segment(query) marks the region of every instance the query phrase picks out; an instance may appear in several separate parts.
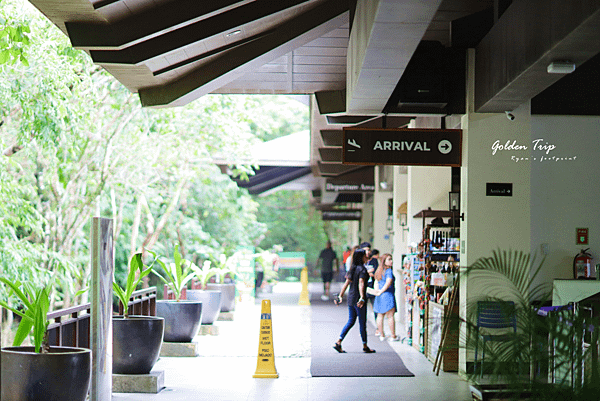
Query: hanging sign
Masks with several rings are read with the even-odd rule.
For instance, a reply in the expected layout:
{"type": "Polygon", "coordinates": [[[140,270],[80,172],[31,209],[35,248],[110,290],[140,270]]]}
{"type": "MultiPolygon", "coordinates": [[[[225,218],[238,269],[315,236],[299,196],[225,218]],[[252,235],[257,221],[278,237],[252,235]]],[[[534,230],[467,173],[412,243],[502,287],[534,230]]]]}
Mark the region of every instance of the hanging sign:
{"type": "Polygon", "coordinates": [[[337,220],[361,220],[362,216],[362,210],[358,209],[346,209],[342,210],[326,210],[322,211],[322,218],[324,221],[337,220]]]}
{"type": "Polygon", "coordinates": [[[462,130],[452,129],[447,130],[439,129],[382,129],[344,128],[342,164],[377,165],[410,165],[433,166],[461,166],[462,146],[462,130]]]}

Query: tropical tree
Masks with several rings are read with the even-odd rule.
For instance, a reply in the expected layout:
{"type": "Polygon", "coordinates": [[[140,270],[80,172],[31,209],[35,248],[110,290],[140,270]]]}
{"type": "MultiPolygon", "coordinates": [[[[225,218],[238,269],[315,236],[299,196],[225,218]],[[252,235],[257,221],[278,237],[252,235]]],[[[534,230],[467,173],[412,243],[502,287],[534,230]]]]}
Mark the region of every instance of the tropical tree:
{"type": "Polygon", "coordinates": [[[321,213],[310,206],[310,194],[306,191],[279,191],[270,195],[262,197],[256,199],[259,204],[258,219],[267,225],[268,229],[258,246],[264,249],[269,249],[277,245],[283,246],[283,251],[290,252],[306,252],[307,264],[312,265],[317,259],[320,252],[324,247],[327,240],[331,240],[335,250],[336,246],[341,251],[341,246],[346,244],[347,223],[338,221],[323,221],[321,213]]]}

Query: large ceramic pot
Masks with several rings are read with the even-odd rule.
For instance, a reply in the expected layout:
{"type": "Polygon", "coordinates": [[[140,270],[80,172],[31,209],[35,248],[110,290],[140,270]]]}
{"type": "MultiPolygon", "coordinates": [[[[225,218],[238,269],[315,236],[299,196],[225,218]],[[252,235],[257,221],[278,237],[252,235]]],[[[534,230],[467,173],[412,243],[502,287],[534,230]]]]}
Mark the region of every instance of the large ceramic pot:
{"type": "Polygon", "coordinates": [[[180,300],[181,301],[170,300],[158,300],[156,303],[157,316],[163,317],[165,321],[165,325],[163,341],[168,342],[190,342],[197,334],[200,327],[202,315],[202,301],[180,300]]]}
{"type": "Polygon", "coordinates": [[[225,284],[207,283],[207,290],[217,290],[221,291],[221,300],[222,298],[221,312],[229,312],[235,310],[235,302],[236,288],[234,283],[223,283],[225,284]]]}
{"type": "Polygon", "coordinates": [[[190,300],[201,301],[203,305],[201,324],[213,324],[221,310],[222,297],[220,291],[212,290],[187,290],[187,299],[190,300]]]}
{"type": "Polygon", "coordinates": [[[112,321],[113,323],[113,373],[118,374],[149,374],[159,357],[164,331],[164,318],[160,317],[146,316],[129,316],[127,319],[122,316],[114,316],[112,321]]]}
{"type": "Polygon", "coordinates": [[[1,350],[1,401],[27,401],[31,400],[64,401],[85,401],[91,380],[91,350],[83,348],[63,347],[51,347],[49,353],[39,354],[34,352],[34,347],[26,346],[22,347],[6,347],[1,350]]]}

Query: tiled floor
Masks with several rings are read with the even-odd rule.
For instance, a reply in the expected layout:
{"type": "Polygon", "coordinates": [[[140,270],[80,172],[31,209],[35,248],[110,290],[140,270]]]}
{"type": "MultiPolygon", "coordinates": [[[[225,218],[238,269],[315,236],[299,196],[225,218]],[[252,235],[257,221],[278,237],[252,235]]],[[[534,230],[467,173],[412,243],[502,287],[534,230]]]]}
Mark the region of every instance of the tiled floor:
{"type": "MultiPolygon", "coordinates": [[[[299,286],[295,284],[281,283],[276,286],[272,297],[273,340],[279,379],[253,379],[257,360],[260,306],[253,303],[237,303],[234,322],[218,322],[219,336],[199,336],[200,358],[160,358],[153,370],[164,370],[166,388],[157,394],[113,394],[113,400],[150,401],[200,400],[221,401],[286,401],[314,401],[357,400],[466,401],[471,399],[468,383],[460,379],[457,374],[440,372],[438,377],[432,371],[433,365],[421,354],[408,345],[392,342],[393,348],[398,352],[408,369],[414,373],[415,377],[311,378],[310,373],[310,306],[297,306],[299,286]]],[[[310,286],[311,290],[319,291],[319,286],[310,286]]]]}

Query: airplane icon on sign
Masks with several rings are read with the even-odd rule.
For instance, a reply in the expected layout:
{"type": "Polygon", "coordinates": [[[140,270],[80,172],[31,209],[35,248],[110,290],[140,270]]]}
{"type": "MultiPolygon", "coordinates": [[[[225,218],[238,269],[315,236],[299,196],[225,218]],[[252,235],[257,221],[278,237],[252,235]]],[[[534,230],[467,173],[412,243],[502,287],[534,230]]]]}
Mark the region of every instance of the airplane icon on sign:
{"type": "MultiPolygon", "coordinates": [[[[362,147],[359,144],[358,145],[354,139],[348,139],[348,144],[355,147],[360,149],[362,147]]],[[[356,150],[354,149],[348,149],[349,152],[353,152],[356,150]]]]}

